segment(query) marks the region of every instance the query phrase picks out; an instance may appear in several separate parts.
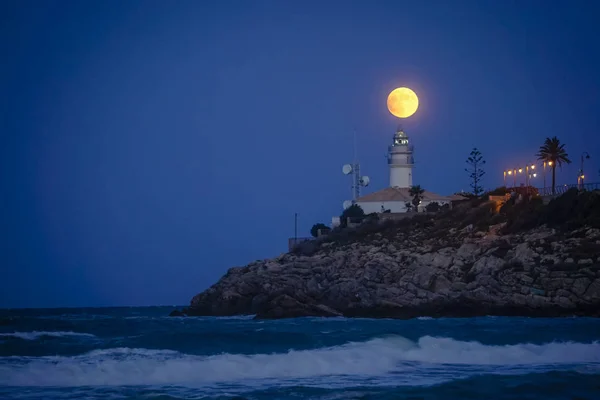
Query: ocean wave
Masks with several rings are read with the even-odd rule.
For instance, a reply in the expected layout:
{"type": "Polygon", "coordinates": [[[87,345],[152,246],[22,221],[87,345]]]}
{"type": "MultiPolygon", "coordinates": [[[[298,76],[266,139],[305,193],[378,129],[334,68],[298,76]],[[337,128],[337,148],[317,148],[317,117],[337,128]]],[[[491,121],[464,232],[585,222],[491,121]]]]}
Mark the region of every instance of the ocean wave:
{"type": "Polygon", "coordinates": [[[87,333],[83,333],[68,331],[33,331],[29,332],[20,332],[4,333],[0,333],[0,337],[11,337],[26,340],[36,340],[45,337],[95,337],[95,335],[87,333]]]}
{"type": "MultiPolygon", "coordinates": [[[[390,376],[394,385],[426,385],[483,373],[509,373],[513,370],[534,372],[565,369],[591,365],[590,373],[600,373],[600,342],[586,343],[564,342],[539,345],[525,344],[496,346],[437,337],[425,336],[414,342],[399,336],[390,336],[362,342],[354,342],[335,347],[270,354],[222,354],[210,356],[196,356],[173,351],[129,348],[103,349],[72,357],[10,357],[0,360],[0,386],[81,386],[154,385],[206,385],[231,382],[270,380],[283,381],[337,376],[345,381],[344,386],[359,377],[372,377],[390,376]]],[[[325,383],[332,386],[333,380],[328,378],[325,383]]]]}

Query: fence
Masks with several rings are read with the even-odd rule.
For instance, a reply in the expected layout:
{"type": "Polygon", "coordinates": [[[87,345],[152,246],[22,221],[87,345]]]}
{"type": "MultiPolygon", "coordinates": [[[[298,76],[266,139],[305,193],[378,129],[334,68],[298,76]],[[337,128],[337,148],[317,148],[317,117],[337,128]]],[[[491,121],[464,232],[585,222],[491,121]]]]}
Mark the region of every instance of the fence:
{"type": "Polygon", "coordinates": [[[590,191],[595,190],[600,190],[600,183],[586,183],[582,185],[575,184],[567,185],[557,185],[553,193],[552,187],[538,188],[539,194],[542,196],[560,195],[563,194],[569,190],[575,188],[581,190],[586,190],[590,191]]]}

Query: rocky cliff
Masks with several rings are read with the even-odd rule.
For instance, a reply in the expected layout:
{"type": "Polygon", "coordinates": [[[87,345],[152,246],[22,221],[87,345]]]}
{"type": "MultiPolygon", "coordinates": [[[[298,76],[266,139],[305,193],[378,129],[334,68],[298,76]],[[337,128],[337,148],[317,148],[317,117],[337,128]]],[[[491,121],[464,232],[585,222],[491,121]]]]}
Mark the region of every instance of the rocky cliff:
{"type": "MultiPolygon", "coordinates": [[[[492,315],[553,316],[585,315],[600,316],[600,230],[583,223],[576,229],[540,224],[539,218],[532,222],[513,210],[504,208],[499,212],[494,203],[478,201],[440,215],[415,217],[404,221],[374,221],[354,230],[339,231],[317,242],[304,243],[293,253],[285,254],[273,259],[254,262],[244,267],[232,268],[213,286],[193,298],[185,314],[218,316],[256,313],[256,318],[279,318],[305,316],[339,316],[408,318],[418,316],[469,316],[492,315]]],[[[538,212],[544,205],[523,205],[520,212],[538,212]]]]}

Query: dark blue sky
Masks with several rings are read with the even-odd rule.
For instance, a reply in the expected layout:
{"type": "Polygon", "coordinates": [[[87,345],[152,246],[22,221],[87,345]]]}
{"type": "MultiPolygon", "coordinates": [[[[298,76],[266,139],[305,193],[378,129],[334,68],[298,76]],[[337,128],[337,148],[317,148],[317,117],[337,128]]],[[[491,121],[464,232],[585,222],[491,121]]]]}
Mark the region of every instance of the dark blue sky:
{"type": "Polygon", "coordinates": [[[352,159],[352,130],[356,127],[362,170],[372,178],[371,192],[387,186],[388,174],[384,155],[397,123],[385,108],[386,95],[397,86],[411,86],[421,98],[419,112],[404,125],[416,149],[415,184],[445,195],[469,187],[463,163],[472,147],[478,146],[488,161],[485,187],[501,186],[503,169],[530,161],[545,137],[558,135],[576,163],[558,172],[558,183],[574,183],[582,150],[593,156],[586,165],[588,181],[600,181],[600,41],[599,6],[592,1],[304,1],[15,1],[0,4],[0,133],[0,205],[2,281],[0,291],[0,307],[182,304],[217,280],[228,268],[283,253],[293,232],[294,211],[299,213],[299,232],[305,236],[314,222],[328,223],[350,196],[350,180],[341,174],[341,166],[352,159]]]}

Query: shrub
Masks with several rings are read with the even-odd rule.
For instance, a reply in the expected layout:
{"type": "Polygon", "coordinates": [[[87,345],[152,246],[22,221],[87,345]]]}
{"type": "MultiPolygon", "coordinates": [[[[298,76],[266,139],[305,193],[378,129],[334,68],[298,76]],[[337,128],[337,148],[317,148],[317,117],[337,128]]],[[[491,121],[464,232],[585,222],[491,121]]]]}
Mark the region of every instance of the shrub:
{"type": "Polygon", "coordinates": [[[347,219],[349,218],[353,221],[361,221],[365,216],[364,210],[357,204],[354,204],[349,207],[343,211],[340,217],[340,224],[343,228],[347,226],[347,219]]]}
{"type": "Polygon", "coordinates": [[[322,223],[317,223],[311,228],[310,232],[313,237],[318,237],[319,235],[319,231],[321,231],[321,233],[329,233],[331,230],[328,226],[322,223]]]}
{"type": "Polygon", "coordinates": [[[562,226],[565,229],[570,230],[579,228],[587,225],[596,228],[600,228],[600,195],[595,191],[585,191],[579,192],[576,188],[572,188],[560,196],[555,198],[546,206],[541,214],[540,221],[554,227],[562,226]]]}
{"type": "Polygon", "coordinates": [[[486,193],[485,196],[503,196],[510,192],[510,191],[507,187],[503,186],[492,190],[486,193]]]}
{"type": "Polygon", "coordinates": [[[439,203],[437,202],[430,202],[425,208],[427,212],[437,212],[439,211],[441,207],[439,203]]]}
{"type": "Polygon", "coordinates": [[[505,214],[506,218],[506,224],[503,229],[504,233],[509,233],[521,231],[533,228],[540,225],[540,214],[544,207],[542,199],[539,197],[528,198],[530,197],[523,197],[519,203],[514,199],[508,200],[500,210],[500,212],[505,214]]]}

